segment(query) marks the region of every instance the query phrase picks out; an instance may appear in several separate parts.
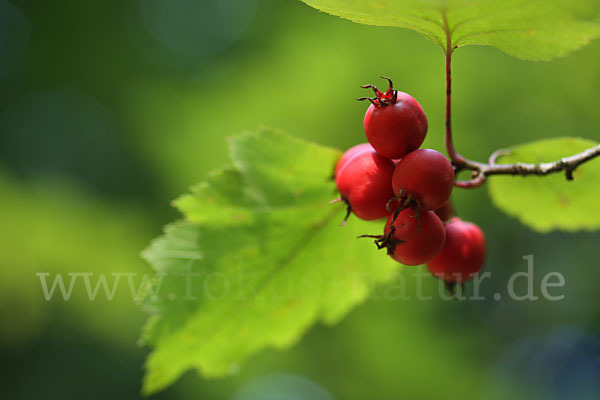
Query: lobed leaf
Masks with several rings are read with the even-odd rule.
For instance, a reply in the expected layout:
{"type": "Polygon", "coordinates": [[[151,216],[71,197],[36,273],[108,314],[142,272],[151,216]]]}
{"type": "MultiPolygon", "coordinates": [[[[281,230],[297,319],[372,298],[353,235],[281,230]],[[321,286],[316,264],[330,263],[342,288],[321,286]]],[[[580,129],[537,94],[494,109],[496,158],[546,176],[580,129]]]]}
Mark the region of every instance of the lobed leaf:
{"type": "Polygon", "coordinates": [[[310,326],[319,321],[330,324],[338,321],[353,307],[365,300],[373,284],[388,280],[398,265],[376,250],[369,240],[357,240],[356,236],[363,233],[377,233],[383,229],[383,224],[366,223],[352,218],[345,227],[339,227],[345,211],[341,204],[329,205],[328,201],[335,197],[335,185],[330,177],[340,152],[306,142],[268,129],[234,138],[230,143],[233,167],[218,172],[175,202],[186,218],[166,228],[165,234],[154,242],[143,254],[156,271],[164,274],[159,294],[155,300],[147,298],[146,307],[154,313],[147,325],[143,341],[154,349],[147,360],[144,392],[149,393],[158,391],[171,383],[187,369],[194,368],[207,377],[219,377],[236,371],[245,359],[266,347],[286,348],[294,344],[310,326]],[[198,275],[188,281],[181,275],[190,272],[198,275]]]}
{"type": "Polygon", "coordinates": [[[489,45],[518,58],[532,60],[548,60],[565,55],[584,46],[600,36],[600,0],[396,0],[301,0],[305,3],[321,11],[362,24],[406,28],[418,32],[433,41],[445,50],[468,45],[489,45]]]}

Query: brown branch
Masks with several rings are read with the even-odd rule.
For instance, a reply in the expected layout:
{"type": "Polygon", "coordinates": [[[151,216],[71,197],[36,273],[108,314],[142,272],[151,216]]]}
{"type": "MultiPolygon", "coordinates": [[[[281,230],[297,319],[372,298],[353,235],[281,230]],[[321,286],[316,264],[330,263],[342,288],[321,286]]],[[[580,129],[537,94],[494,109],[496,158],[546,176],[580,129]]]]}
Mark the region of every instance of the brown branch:
{"type": "Polygon", "coordinates": [[[464,188],[474,188],[482,185],[486,181],[488,176],[495,175],[518,175],[523,176],[532,175],[543,176],[562,171],[564,171],[567,180],[573,180],[573,171],[580,165],[596,157],[600,156],[600,144],[580,153],[551,162],[532,164],[525,163],[505,164],[497,164],[496,161],[499,157],[509,154],[509,150],[498,150],[491,155],[488,164],[465,159],[464,163],[456,170],[469,170],[473,171],[471,180],[465,181],[456,181],[454,186],[464,188]]]}
{"type": "Polygon", "coordinates": [[[473,170],[470,181],[456,181],[454,186],[462,188],[475,188],[484,184],[488,176],[495,175],[519,175],[523,176],[532,175],[543,176],[565,170],[566,180],[573,180],[573,172],[579,165],[600,155],[600,145],[588,149],[578,154],[552,162],[533,164],[520,163],[512,164],[496,164],[497,159],[510,153],[505,149],[498,150],[491,154],[487,164],[467,159],[458,153],[453,143],[451,119],[451,66],[452,54],[456,47],[452,47],[451,32],[444,9],[442,11],[443,25],[446,35],[445,61],[446,67],[446,103],[445,126],[445,142],[447,153],[455,168],[456,173],[465,170],[473,170]]]}
{"type": "Polygon", "coordinates": [[[466,161],[456,150],[453,143],[452,133],[451,116],[451,60],[454,49],[452,46],[451,34],[447,19],[445,10],[442,10],[443,24],[446,35],[445,66],[446,66],[446,102],[445,125],[445,143],[448,154],[454,165],[461,165],[466,161]]]}

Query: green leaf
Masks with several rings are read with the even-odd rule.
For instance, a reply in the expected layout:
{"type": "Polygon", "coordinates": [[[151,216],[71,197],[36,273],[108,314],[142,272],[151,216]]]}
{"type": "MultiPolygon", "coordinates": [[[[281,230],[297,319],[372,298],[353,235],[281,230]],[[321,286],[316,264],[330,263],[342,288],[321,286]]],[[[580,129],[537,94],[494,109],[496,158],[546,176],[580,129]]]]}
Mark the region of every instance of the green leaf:
{"type": "Polygon", "coordinates": [[[416,31],[438,44],[443,49],[472,45],[487,45],[495,47],[508,54],[522,59],[537,60],[548,60],[565,55],[584,46],[594,39],[600,36],[600,25],[597,20],[600,13],[600,2],[596,0],[301,0],[307,4],[324,12],[367,25],[399,27],[416,31]]]}
{"type": "MultiPolygon", "coordinates": [[[[567,181],[563,172],[541,177],[537,176],[494,176],[489,179],[488,185],[490,195],[495,205],[508,214],[517,218],[524,224],[540,232],[548,232],[554,230],[562,230],[571,232],[600,229],[600,211],[598,211],[598,200],[600,196],[600,160],[591,160],[577,167],[573,174],[575,180],[567,181]]],[[[502,158],[501,162],[512,163],[521,162],[530,163],[551,162],[567,156],[576,154],[586,149],[597,145],[597,143],[589,140],[567,137],[538,141],[518,146],[510,149],[510,155],[502,158]]]]}
{"type": "Polygon", "coordinates": [[[370,240],[356,239],[359,234],[381,232],[384,222],[368,223],[352,218],[345,227],[340,226],[345,210],[342,204],[329,205],[328,201],[335,197],[335,185],[331,177],[339,152],[268,130],[245,134],[230,141],[233,167],[213,174],[189,194],[183,196],[174,203],[185,214],[185,219],[166,228],[165,234],[154,242],[144,255],[157,272],[164,274],[159,294],[153,302],[150,297],[145,304],[153,314],[142,339],[153,348],[146,365],[145,393],[155,392],[170,384],[187,369],[194,368],[207,377],[218,377],[234,372],[248,357],[266,347],[285,348],[294,344],[308,328],[319,321],[329,324],[336,323],[352,308],[365,300],[374,284],[390,279],[397,266],[382,252],[377,251],[370,240]],[[188,280],[181,275],[190,271],[199,276],[188,280]]]}

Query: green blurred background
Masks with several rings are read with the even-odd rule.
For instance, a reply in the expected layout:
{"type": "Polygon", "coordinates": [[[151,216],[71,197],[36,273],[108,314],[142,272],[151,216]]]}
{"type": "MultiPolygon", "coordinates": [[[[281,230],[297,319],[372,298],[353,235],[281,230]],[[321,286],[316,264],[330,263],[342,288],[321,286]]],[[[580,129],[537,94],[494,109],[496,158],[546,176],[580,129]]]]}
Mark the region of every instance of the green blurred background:
{"type": "MultiPolygon", "coordinates": [[[[139,397],[146,350],[136,344],[146,315],[132,300],[126,285],[120,285],[113,301],[89,299],[79,287],[69,301],[44,299],[37,272],[151,273],[138,254],[167,222],[179,217],[168,202],[227,161],[226,137],[261,126],[276,126],[294,135],[341,149],[363,141],[362,118],[366,105],[353,100],[364,94],[359,85],[369,83],[385,84],[377,77],[391,75],[399,89],[416,96],[431,121],[426,146],[442,150],[444,76],[442,51],[423,37],[408,31],[358,25],[317,12],[296,0],[58,0],[42,2],[0,0],[0,353],[2,357],[0,395],[1,399],[130,399],[139,397]]],[[[207,381],[192,371],[155,398],[160,399],[428,399],[600,399],[599,285],[598,233],[539,235],[495,210],[483,188],[454,194],[461,217],[481,224],[489,241],[488,269],[495,277],[482,290],[488,301],[383,300],[383,288],[336,327],[317,326],[289,352],[268,350],[252,358],[234,377],[207,381]],[[536,289],[545,273],[559,270],[566,278],[562,302],[493,300],[491,295],[505,285],[510,274],[527,268],[522,256],[535,255],[536,289]]],[[[569,57],[549,63],[520,62],[492,48],[468,47],[454,53],[454,118],[457,147],[470,158],[483,159],[494,149],[539,138],[571,135],[600,140],[600,40],[569,57]]],[[[407,291],[413,290],[416,281],[406,272],[407,291]]],[[[431,277],[424,282],[431,290],[438,283],[431,277]]]]}

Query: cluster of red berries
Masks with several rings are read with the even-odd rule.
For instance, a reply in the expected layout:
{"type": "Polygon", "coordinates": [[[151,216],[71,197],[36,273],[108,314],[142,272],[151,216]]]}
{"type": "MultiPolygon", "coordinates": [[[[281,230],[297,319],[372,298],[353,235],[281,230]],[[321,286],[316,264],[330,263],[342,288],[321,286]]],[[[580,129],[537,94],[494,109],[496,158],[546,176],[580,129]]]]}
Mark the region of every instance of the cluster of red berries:
{"type": "Polygon", "coordinates": [[[374,90],[376,97],[358,99],[371,101],[364,119],[364,126],[368,143],[359,144],[346,151],[337,164],[335,170],[335,180],[343,201],[348,205],[348,216],[353,212],[359,219],[368,220],[387,219],[383,235],[365,235],[361,236],[374,238],[379,249],[385,248],[392,258],[405,265],[418,265],[425,264],[433,275],[449,283],[461,283],[473,277],[482,269],[485,259],[485,240],[481,229],[475,225],[455,217],[450,200],[455,178],[453,166],[443,154],[431,149],[419,149],[425,138],[428,126],[425,114],[419,103],[408,94],[394,90],[391,79],[383,77],[389,81],[389,89],[383,93],[371,84],[362,87],[374,90]]]}

